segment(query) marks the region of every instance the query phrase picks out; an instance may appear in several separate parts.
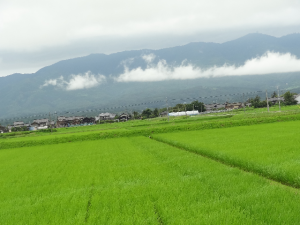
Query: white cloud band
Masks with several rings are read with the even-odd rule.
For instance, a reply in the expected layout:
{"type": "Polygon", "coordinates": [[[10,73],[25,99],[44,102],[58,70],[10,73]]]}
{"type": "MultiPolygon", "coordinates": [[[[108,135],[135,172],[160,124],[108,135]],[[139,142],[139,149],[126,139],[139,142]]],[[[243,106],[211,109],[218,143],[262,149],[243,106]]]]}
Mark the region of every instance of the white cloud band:
{"type": "MultiPolygon", "coordinates": [[[[263,56],[251,59],[246,61],[243,66],[237,67],[234,65],[224,65],[220,67],[215,66],[208,69],[202,69],[189,64],[182,63],[180,66],[172,67],[167,64],[165,60],[161,60],[155,65],[148,64],[147,68],[144,70],[140,67],[129,71],[128,67],[124,66],[124,73],[115,79],[118,82],[148,82],[153,81],[176,80],[182,80],[209,77],[235,76],[250,75],[255,75],[276,73],[295,72],[300,71],[300,60],[289,53],[283,54],[271,52],[266,52],[263,56]]],[[[153,58],[153,56],[149,57],[142,56],[147,63],[149,58],[153,58]]]]}
{"type": "Polygon", "coordinates": [[[84,74],[71,75],[71,80],[67,81],[61,76],[60,78],[47,80],[45,82],[41,87],[45,87],[50,85],[58,87],[69,91],[73,90],[86,89],[94,87],[99,85],[106,81],[106,77],[103,75],[94,75],[89,71],[84,74]]]}

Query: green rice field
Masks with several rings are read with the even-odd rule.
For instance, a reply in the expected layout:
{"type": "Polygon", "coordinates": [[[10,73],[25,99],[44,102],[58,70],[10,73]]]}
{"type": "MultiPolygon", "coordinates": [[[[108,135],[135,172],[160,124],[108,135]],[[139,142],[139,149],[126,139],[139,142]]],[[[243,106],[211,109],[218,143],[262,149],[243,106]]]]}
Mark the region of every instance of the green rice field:
{"type": "Polygon", "coordinates": [[[0,212],[1,224],[150,224],[278,224],[295,224],[299,223],[300,198],[299,191],[274,183],[257,175],[248,173],[173,147],[157,142],[145,137],[127,138],[66,144],[6,150],[2,150],[0,167],[1,179],[0,212]]]}
{"type": "Polygon", "coordinates": [[[165,118],[130,121],[123,123],[105,124],[83,127],[61,128],[52,133],[23,132],[0,135],[0,224],[143,224],[286,224],[300,224],[300,139],[300,112],[291,110],[287,112],[265,113],[239,113],[228,115],[210,115],[191,117],[165,118]]]}
{"type": "Polygon", "coordinates": [[[235,127],[220,129],[200,131],[181,132],[169,134],[163,134],[155,135],[155,139],[159,140],[177,147],[203,155],[221,161],[226,164],[236,166],[246,170],[254,172],[270,178],[299,188],[300,184],[300,121],[287,122],[272,124],[267,124],[251,126],[235,127]]]}

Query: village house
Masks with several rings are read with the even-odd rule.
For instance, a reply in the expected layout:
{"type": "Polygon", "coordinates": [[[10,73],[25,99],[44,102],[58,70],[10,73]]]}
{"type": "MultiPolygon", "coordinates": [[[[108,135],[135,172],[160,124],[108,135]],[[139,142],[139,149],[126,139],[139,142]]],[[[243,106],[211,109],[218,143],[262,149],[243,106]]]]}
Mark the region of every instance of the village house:
{"type": "Polygon", "coordinates": [[[18,121],[17,121],[13,123],[13,127],[24,127],[25,126],[24,122],[18,121]]]}
{"type": "Polygon", "coordinates": [[[238,109],[243,108],[244,104],[242,103],[226,103],[225,105],[225,109],[238,109]]]}
{"type": "Polygon", "coordinates": [[[296,94],[295,96],[294,94],[294,99],[297,100],[298,104],[297,102],[298,105],[300,102],[300,94],[296,94]]]}
{"type": "Polygon", "coordinates": [[[5,133],[9,131],[8,128],[1,126],[0,127],[0,133],[5,133]]]}
{"type": "Polygon", "coordinates": [[[100,121],[103,120],[111,120],[115,119],[116,114],[105,112],[107,113],[102,113],[98,115],[100,116],[98,116],[100,121]]]}
{"type": "Polygon", "coordinates": [[[49,125],[49,119],[35,119],[31,124],[32,127],[44,127],[49,125]]]}
{"type": "Polygon", "coordinates": [[[60,116],[57,118],[56,127],[67,127],[73,125],[78,125],[82,124],[82,121],[84,117],[76,116],[68,117],[60,116]]]}
{"type": "Polygon", "coordinates": [[[166,111],[164,111],[160,113],[160,116],[163,117],[168,115],[168,112],[166,111]]]}
{"type": "Polygon", "coordinates": [[[38,129],[45,129],[49,127],[50,126],[54,127],[55,123],[54,121],[50,121],[52,122],[50,123],[49,119],[45,119],[46,118],[42,119],[37,119],[33,120],[33,122],[31,124],[31,130],[38,129]]]}
{"type": "Polygon", "coordinates": [[[225,108],[225,104],[219,104],[216,103],[212,104],[208,104],[204,105],[207,112],[208,111],[217,110],[224,109],[225,108]]]}
{"type": "Polygon", "coordinates": [[[21,121],[18,121],[14,122],[13,126],[11,128],[15,127],[14,128],[24,127],[28,127],[29,129],[30,125],[31,124],[25,124],[25,123],[21,121]]]}
{"type": "Polygon", "coordinates": [[[276,98],[278,97],[273,97],[275,98],[268,98],[268,102],[273,104],[277,104],[280,100],[280,102],[284,102],[284,98],[282,97],[276,98]]]}
{"type": "Polygon", "coordinates": [[[96,121],[94,117],[85,117],[82,119],[82,123],[85,124],[94,124],[96,121]]]}
{"type": "Polygon", "coordinates": [[[11,131],[13,127],[12,125],[8,125],[7,127],[9,132],[11,132],[11,131]]]}
{"type": "Polygon", "coordinates": [[[130,115],[125,113],[123,113],[119,116],[119,120],[122,121],[127,121],[130,117],[130,115]]]}

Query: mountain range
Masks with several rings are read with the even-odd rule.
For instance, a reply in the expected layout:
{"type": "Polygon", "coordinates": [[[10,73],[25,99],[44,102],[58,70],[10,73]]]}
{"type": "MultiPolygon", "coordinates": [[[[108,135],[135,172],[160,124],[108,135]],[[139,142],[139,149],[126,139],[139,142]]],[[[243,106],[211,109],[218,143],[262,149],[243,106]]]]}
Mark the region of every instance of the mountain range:
{"type": "MultiPolygon", "coordinates": [[[[226,76],[214,77],[205,77],[194,79],[185,79],[185,74],[180,75],[180,79],[149,82],[118,82],[118,77],[126,71],[144,71],[154,66],[158,66],[161,61],[171,72],[173,68],[188,65],[204,70],[213,67],[221,67],[225,65],[243,66],[247,60],[263,56],[266,52],[289,53],[300,59],[300,34],[292,34],[278,38],[262,34],[254,33],[222,44],[214,43],[195,42],[180,46],[156,50],[146,49],[120,52],[111,54],[92,54],[87,56],[60,61],[52,65],[47,66],[31,74],[14,74],[4,77],[0,77],[0,88],[1,92],[0,103],[0,119],[28,115],[58,111],[74,111],[82,109],[97,109],[167,99],[180,99],[191,97],[218,95],[240,92],[246,92],[266,89],[273,91],[278,84],[281,88],[296,89],[300,87],[299,72],[274,73],[263,75],[226,76]],[[77,83],[71,87],[67,86],[76,78],[77,83]],[[82,82],[87,82],[83,87],[82,82]],[[84,76],[86,80],[80,80],[84,76]],[[94,80],[94,83],[86,79],[94,80]]],[[[146,107],[165,107],[166,103],[155,103],[151,105],[145,105],[133,108],[140,111],[146,107]]],[[[220,98],[214,100],[223,101],[227,100],[236,101],[241,97],[220,98]]],[[[205,100],[212,101],[212,99],[205,100]]]]}

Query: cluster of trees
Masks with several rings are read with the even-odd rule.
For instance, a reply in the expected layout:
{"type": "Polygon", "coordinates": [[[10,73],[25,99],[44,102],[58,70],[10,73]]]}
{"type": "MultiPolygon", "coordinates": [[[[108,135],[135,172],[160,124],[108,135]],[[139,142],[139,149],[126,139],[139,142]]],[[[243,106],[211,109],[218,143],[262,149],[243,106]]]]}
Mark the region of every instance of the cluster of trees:
{"type": "Polygon", "coordinates": [[[25,126],[21,127],[14,127],[10,130],[13,132],[20,131],[29,131],[29,128],[25,126]]]}
{"type": "Polygon", "coordinates": [[[287,93],[286,91],[284,95],[283,96],[284,100],[284,104],[287,105],[294,105],[298,103],[297,99],[296,101],[294,97],[295,93],[291,93],[289,90],[287,93]]]}
{"type": "Polygon", "coordinates": [[[196,101],[193,101],[193,102],[186,104],[178,104],[173,107],[170,107],[169,110],[171,112],[190,111],[197,110],[198,112],[202,112],[206,111],[204,104],[204,103],[196,101]]]}
{"type": "MultiPolygon", "coordinates": [[[[260,108],[267,107],[267,101],[265,100],[261,101],[259,96],[258,95],[254,98],[250,98],[247,102],[247,103],[251,103],[251,106],[255,108],[260,108]]],[[[269,106],[273,105],[271,104],[273,103],[269,102],[269,106]]]]}
{"type": "MultiPolygon", "coordinates": [[[[295,99],[294,97],[295,93],[291,93],[290,91],[286,92],[280,97],[282,97],[284,98],[284,100],[283,102],[280,103],[283,105],[294,105],[298,103],[295,99]]],[[[260,97],[258,95],[254,98],[252,98],[247,101],[247,102],[252,104],[250,105],[255,108],[260,108],[267,107],[267,101],[265,100],[261,101],[260,97]]],[[[276,92],[273,92],[272,96],[271,94],[271,98],[276,98],[277,96],[276,92]]],[[[272,106],[273,104],[272,102],[268,102],[269,106],[272,106]]]]}
{"type": "Polygon", "coordinates": [[[134,119],[149,118],[154,118],[159,116],[160,115],[160,111],[162,110],[160,110],[157,108],[156,108],[153,110],[152,110],[148,108],[144,110],[143,109],[142,113],[140,113],[136,111],[133,112],[133,117],[134,119]]]}
{"type": "MultiPolygon", "coordinates": [[[[169,107],[168,110],[169,112],[173,112],[186,111],[198,110],[198,112],[203,112],[206,110],[203,102],[194,101],[193,102],[186,104],[178,104],[173,107],[169,107]]],[[[148,118],[152,118],[159,117],[161,112],[167,111],[167,108],[162,108],[160,109],[156,108],[153,110],[152,110],[148,108],[144,110],[143,109],[142,113],[139,113],[135,111],[133,113],[133,118],[135,119],[139,119],[144,118],[142,119],[148,118]]]]}

